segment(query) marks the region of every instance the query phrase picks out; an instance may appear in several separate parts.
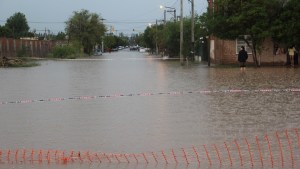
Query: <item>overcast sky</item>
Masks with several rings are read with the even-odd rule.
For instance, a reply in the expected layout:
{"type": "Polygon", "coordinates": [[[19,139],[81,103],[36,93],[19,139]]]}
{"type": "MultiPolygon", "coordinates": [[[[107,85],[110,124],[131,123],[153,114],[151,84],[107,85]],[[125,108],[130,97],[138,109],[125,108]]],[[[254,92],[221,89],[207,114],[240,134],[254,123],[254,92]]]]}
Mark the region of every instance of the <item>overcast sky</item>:
{"type": "MultiPolygon", "coordinates": [[[[176,8],[176,13],[178,17],[180,14],[180,0],[0,0],[0,25],[4,25],[7,19],[15,13],[18,12],[25,14],[28,23],[31,31],[35,29],[39,32],[44,32],[45,28],[56,34],[57,32],[64,31],[66,21],[72,16],[74,11],[80,11],[81,9],[85,9],[91,12],[99,14],[104,20],[105,25],[109,28],[113,26],[117,34],[122,32],[128,35],[139,32],[143,32],[146,27],[151,23],[155,23],[156,19],[160,20],[164,18],[163,10],[160,9],[160,5],[176,8]]],[[[198,15],[206,11],[207,4],[207,0],[195,0],[195,10],[198,15]]],[[[188,0],[184,0],[184,16],[190,15],[191,6],[188,0]]],[[[169,13],[167,13],[167,19],[169,19],[173,16],[169,13]]]]}

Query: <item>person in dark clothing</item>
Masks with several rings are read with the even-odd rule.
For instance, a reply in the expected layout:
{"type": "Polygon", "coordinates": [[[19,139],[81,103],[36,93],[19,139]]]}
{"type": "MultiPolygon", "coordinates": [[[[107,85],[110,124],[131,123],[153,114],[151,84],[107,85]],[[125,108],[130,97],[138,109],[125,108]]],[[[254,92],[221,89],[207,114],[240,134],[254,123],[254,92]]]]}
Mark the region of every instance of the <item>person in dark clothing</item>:
{"type": "Polygon", "coordinates": [[[245,64],[248,58],[248,55],[246,50],[245,52],[245,47],[243,46],[241,46],[241,50],[239,52],[238,56],[238,60],[240,64],[241,70],[245,69],[246,65],[245,64]]]}

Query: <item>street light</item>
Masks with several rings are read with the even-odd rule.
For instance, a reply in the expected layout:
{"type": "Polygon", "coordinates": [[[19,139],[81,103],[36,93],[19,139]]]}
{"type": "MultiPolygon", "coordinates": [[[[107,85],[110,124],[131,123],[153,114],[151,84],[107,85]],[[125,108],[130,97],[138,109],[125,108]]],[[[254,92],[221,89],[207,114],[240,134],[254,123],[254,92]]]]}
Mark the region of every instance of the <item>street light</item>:
{"type": "Polygon", "coordinates": [[[160,8],[163,9],[164,9],[164,19],[166,23],[166,12],[168,12],[173,13],[174,19],[175,22],[176,20],[176,9],[172,7],[168,7],[166,6],[160,5],[160,8]],[[166,10],[166,9],[170,9],[171,10],[166,10]]]}

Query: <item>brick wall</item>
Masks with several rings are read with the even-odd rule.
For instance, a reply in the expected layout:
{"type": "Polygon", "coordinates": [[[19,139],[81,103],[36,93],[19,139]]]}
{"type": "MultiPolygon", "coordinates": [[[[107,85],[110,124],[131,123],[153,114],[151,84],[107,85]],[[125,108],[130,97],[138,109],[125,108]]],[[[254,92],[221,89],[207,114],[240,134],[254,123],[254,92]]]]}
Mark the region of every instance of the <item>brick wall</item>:
{"type": "MultiPolygon", "coordinates": [[[[219,64],[237,64],[236,43],[236,41],[225,40],[221,40],[216,38],[213,38],[214,43],[214,58],[212,58],[212,63],[219,64]]],[[[261,54],[257,53],[257,57],[259,61],[260,59],[261,65],[283,65],[286,61],[286,54],[283,48],[279,48],[276,53],[276,55],[274,55],[274,49],[273,47],[274,45],[271,39],[267,39],[263,44],[263,46],[261,54]]],[[[249,64],[254,64],[252,54],[249,54],[249,56],[247,62],[249,64]]],[[[252,51],[248,51],[248,53],[250,52],[252,51]]]]}

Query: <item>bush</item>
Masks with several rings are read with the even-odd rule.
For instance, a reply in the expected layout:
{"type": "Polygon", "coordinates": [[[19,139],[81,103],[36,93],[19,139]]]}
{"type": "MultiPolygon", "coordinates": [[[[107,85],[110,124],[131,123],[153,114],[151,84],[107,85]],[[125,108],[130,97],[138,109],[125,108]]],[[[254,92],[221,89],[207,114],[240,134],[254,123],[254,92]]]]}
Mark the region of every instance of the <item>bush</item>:
{"type": "Polygon", "coordinates": [[[52,51],[53,57],[56,58],[75,58],[79,55],[75,55],[79,53],[79,52],[75,47],[68,45],[64,45],[66,46],[55,46],[52,51]]]}

